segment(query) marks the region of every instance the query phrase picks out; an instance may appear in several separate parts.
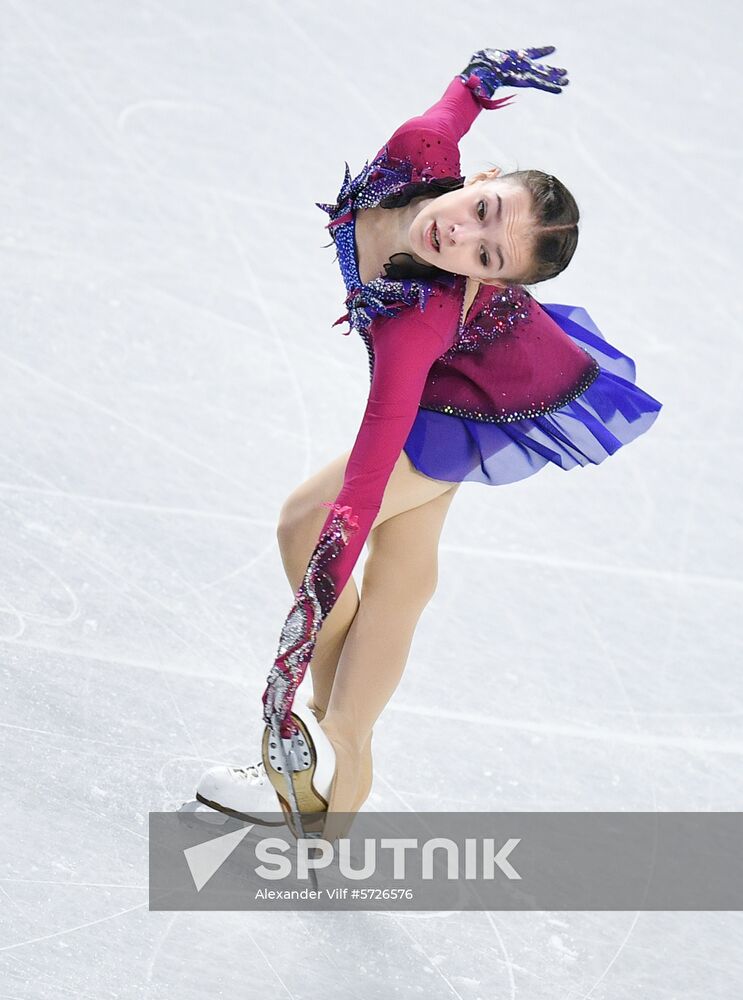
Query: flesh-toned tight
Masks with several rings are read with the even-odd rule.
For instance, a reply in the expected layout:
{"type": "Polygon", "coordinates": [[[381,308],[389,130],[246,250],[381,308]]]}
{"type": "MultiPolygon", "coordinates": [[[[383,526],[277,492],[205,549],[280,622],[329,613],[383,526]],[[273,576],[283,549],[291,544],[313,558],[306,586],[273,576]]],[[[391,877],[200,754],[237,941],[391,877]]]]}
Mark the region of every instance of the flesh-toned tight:
{"type": "MultiPolygon", "coordinates": [[[[321,627],[310,667],[314,694],[309,703],[336,751],[336,771],[328,812],[355,813],[370,794],[372,779],[371,743],[373,726],[401,679],[419,617],[436,590],[438,570],[438,543],[447,512],[459,484],[432,479],[417,471],[403,450],[388,481],[381,506],[367,541],[368,553],[364,567],[361,596],[351,576],[321,627]]],[[[281,509],[277,533],[284,569],[294,592],[299,585],[327,513],[321,502],[333,500],[341,489],[348,451],[312,476],[288,497],[281,509]]]]}

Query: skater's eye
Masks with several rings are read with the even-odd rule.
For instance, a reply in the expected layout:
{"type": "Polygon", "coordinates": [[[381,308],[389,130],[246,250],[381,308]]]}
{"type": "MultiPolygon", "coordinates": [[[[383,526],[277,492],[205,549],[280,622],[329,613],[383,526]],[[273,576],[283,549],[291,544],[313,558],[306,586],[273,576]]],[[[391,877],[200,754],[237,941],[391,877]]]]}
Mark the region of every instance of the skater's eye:
{"type": "MultiPolygon", "coordinates": [[[[486,203],[484,199],[482,199],[477,203],[476,210],[476,214],[480,220],[484,219],[486,212],[486,203]]],[[[480,247],[480,260],[484,268],[487,267],[489,260],[489,256],[484,247],[480,247]]]]}
{"type": "MultiPolygon", "coordinates": [[[[476,205],[476,214],[481,221],[484,219],[487,211],[487,201],[481,198],[476,205]]],[[[490,255],[484,247],[481,247],[479,259],[483,267],[488,268],[491,259],[490,255]]],[[[501,215],[502,200],[499,194],[496,195],[497,203],[497,208],[495,214],[496,219],[501,215]]],[[[504,263],[502,252],[500,247],[496,246],[495,249],[500,262],[498,270],[502,270],[504,263]]]]}

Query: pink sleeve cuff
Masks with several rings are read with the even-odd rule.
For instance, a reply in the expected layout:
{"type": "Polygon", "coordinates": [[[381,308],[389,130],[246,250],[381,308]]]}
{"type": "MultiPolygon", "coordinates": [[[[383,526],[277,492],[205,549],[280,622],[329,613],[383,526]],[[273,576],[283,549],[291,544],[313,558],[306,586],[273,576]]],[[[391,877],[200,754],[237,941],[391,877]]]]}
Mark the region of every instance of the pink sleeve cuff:
{"type": "Polygon", "coordinates": [[[507,97],[496,99],[489,98],[485,96],[480,79],[475,73],[471,73],[467,81],[460,77],[466,88],[471,90],[480,105],[489,110],[496,109],[507,105],[515,95],[508,95],[507,97]]]}

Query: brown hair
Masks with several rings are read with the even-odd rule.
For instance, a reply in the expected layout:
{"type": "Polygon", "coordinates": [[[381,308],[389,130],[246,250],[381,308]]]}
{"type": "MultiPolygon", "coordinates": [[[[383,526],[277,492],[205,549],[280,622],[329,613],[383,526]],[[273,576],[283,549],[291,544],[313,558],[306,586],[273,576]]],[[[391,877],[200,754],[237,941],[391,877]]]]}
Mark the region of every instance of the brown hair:
{"type": "Polygon", "coordinates": [[[530,193],[534,220],[533,241],[530,255],[531,263],[526,273],[516,279],[500,281],[505,285],[531,285],[555,277],[565,269],[574,255],[578,239],[579,210],[575,199],[562,182],[552,175],[536,169],[527,169],[498,175],[503,179],[522,185],[530,193]]]}

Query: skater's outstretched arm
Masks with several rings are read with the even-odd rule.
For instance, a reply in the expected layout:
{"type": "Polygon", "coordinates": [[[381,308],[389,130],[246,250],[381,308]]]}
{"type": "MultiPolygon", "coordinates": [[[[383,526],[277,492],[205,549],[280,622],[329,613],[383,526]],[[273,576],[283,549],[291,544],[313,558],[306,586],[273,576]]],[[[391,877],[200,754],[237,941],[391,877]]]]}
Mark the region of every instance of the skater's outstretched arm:
{"type": "Polygon", "coordinates": [[[426,378],[433,362],[451,347],[457,327],[456,300],[433,293],[423,314],[415,304],[394,317],[374,323],[375,364],[367,404],[345,471],[343,485],[329,512],[283,628],[278,651],[263,697],[265,722],[276,712],[282,720],[282,735],[289,736],[294,728],[289,715],[294,694],[311,661],[319,629],[348,581],[380,508],[385,488],[415,419],[426,378]]]}
{"type": "Polygon", "coordinates": [[[505,106],[514,96],[492,99],[496,90],[504,86],[531,87],[557,93],[569,83],[565,70],[540,64],[534,60],[555,51],[554,46],[516,50],[483,49],[473,53],[466,67],[450,82],[441,98],[422,114],[409,119],[398,128],[386,144],[391,155],[402,158],[410,158],[410,153],[419,149],[416,142],[421,132],[428,133],[434,140],[429,157],[450,161],[450,166],[459,169],[459,159],[451,154],[483,108],[492,109],[505,106]],[[450,149],[437,149],[442,143],[450,149]]]}

